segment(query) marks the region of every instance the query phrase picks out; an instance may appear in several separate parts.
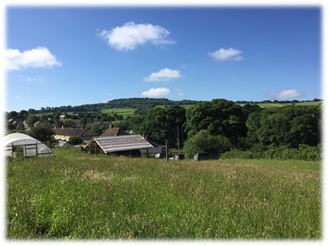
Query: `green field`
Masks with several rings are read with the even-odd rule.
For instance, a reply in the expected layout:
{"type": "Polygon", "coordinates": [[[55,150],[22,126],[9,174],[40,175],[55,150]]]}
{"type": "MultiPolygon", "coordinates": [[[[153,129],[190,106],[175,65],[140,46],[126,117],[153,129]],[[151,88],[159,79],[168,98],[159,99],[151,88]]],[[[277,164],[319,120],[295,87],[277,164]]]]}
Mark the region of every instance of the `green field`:
{"type": "MultiPolygon", "coordinates": [[[[288,106],[293,105],[293,103],[259,103],[255,105],[257,105],[263,108],[274,108],[288,106]]],[[[295,103],[295,106],[316,106],[321,104],[323,102],[319,101],[313,101],[309,102],[303,102],[295,103]]]]}
{"type": "Polygon", "coordinates": [[[115,113],[119,115],[123,115],[124,116],[129,115],[133,115],[135,110],[137,109],[131,108],[114,108],[112,109],[102,109],[101,112],[102,113],[110,114],[115,113]]]}
{"type": "Polygon", "coordinates": [[[8,239],[152,239],[211,239],[215,240],[230,239],[322,239],[321,211],[321,167],[320,162],[260,160],[239,160],[235,159],[197,162],[192,160],[170,161],[140,158],[117,157],[102,155],[91,155],[68,149],[53,149],[55,157],[26,159],[13,159],[7,163],[7,179],[6,183],[7,209],[6,235],[8,239]]]}

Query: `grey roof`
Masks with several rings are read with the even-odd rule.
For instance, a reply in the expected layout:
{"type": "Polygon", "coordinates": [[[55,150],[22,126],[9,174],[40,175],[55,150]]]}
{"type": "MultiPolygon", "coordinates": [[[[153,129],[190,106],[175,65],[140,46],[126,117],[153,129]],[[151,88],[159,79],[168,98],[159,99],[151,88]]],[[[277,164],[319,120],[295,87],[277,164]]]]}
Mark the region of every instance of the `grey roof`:
{"type": "Polygon", "coordinates": [[[109,129],[100,135],[100,137],[111,136],[126,135],[130,135],[127,132],[120,128],[111,128],[113,129],[109,129]]]}
{"type": "Polygon", "coordinates": [[[124,151],[140,149],[149,149],[154,147],[146,140],[139,135],[122,135],[121,136],[117,136],[97,137],[92,139],[85,147],[85,148],[93,142],[95,141],[105,153],[109,153],[113,152],[124,151]]]}
{"type": "Polygon", "coordinates": [[[74,128],[57,128],[53,129],[56,135],[60,135],[73,136],[78,136],[82,137],[91,136],[91,137],[98,136],[98,134],[88,129],[74,128]]]}

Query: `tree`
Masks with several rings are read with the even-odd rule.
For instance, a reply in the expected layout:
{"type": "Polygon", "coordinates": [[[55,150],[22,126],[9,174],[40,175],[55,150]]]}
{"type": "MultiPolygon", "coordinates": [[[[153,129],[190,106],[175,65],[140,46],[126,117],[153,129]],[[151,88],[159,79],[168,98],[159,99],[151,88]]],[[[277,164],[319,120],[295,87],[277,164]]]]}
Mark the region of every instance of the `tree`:
{"type": "Polygon", "coordinates": [[[9,117],[14,118],[15,118],[19,115],[18,114],[16,111],[13,111],[9,112],[9,117]]]}
{"type": "Polygon", "coordinates": [[[65,119],[63,122],[64,125],[68,127],[71,127],[75,125],[75,123],[73,119],[65,119]]]}
{"type": "Polygon", "coordinates": [[[36,110],[34,109],[29,109],[28,112],[30,114],[35,114],[36,112],[36,110]]]}
{"type": "Polygon", "coordinates": [[[179,137],[180,143],[181,141],[183,132],[182,127],[185,121],[185,108],[176,105],[172,105],[166,108],[157,107],[149,111],[142,124],[140,130],[141,134],[143,134],[149,139],[159,143],[164,144],[167,140],[169,147],[173,148],[177,148],[178,139],[177,138],[177,130],[179,127],[179,137]]]}
{"type": "Polygon", "coordinates": [[[211,135],[215,136],[219,135],[227,137],[233,145],[237,146],[239,137],[245,137],[247,133],[246,120],[243,113],[241,106],[231,101],[228,101],[224,99],[214,99],[210,102],[205,102],[197,104],[186,111],[186,121],[185,126],[188,133],[188,138],[193,136],[203,129],[208,130],[211,135]]]}
{"type": "Polygon", "coordinates": [[[99,135],[100,135],[108,129],[108,126],[105,124],[96,124],[90,129],[95,132],[99,135]]]}
{"type": "Polygon", "coordinates": [[[79,136],[72,136],[69,138],[69,142],[73,145],[77,145],[83,143],[83,139],[79,136]]]}
{"type": "Polygon", "coordinates": [[[144,120],[146,116],[144,115],[135,115],[131,116],[127,116],[126,120],[129,124],[130,129],[134,130],[132,131],[138,134],[140,133],[141,135],[141,131],[140,130],[144,120]]]}
{"type": "Polygon", "coordinates": [[[296,147],[300,144],[304,144],[312,146],[316,146],[320,141],[320,137],[319,124],[318,119],[316,119],[313,115],[309,114],[307,114],[294,118],[291,124],[291,127],[290,132],[293,137],[294,142],[294,146],[296,147]]]}
{"type": "Polygon", "coordinates": [[[231,143],[229,139],[225,137],[220,135],[214,136],[210,134],[208,130],[201,130],[196,134],[190,138],[185,142],[184,151],[184,152],[188,158],[191,158],[195,153],[200,152],[207,152],[216,155],[221,156],[219,155],[223,153],[230,150],[232,147],[231,143]]]}
{"type": "Polygon", "coordinates": [[[51,126],[41,123],[36,126],[30,129],[32,130],[28,131],[28,135],[44,143],[46,143],[53,140],[53,135],[55,135],[55,133],[51,126]]]}
{"type": "Polygon", "coordinates": [[[18,113],[17,117],[21,118],[25,120],[26,120],[29,115],[29,114],[26,110],[22,110],[18,113]]]}
{"type": "Polygon", "coordinates": [[[39,121],[39,118],[37,116],[33,115],[29,115],[26,120],[26,124],[27,123],[29,127],[33,127],[34,124],[38,121],[39,121]]]}

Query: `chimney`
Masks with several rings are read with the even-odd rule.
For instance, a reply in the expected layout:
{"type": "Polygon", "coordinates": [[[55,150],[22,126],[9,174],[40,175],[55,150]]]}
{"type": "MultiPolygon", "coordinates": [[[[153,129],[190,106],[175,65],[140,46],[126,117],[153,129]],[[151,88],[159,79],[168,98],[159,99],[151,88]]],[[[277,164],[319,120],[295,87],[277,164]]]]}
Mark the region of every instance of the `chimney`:
{"type": "Polygon", "coordinates": [[[64,125],[62,125],[62,129],[64,129],[64,125]]]}

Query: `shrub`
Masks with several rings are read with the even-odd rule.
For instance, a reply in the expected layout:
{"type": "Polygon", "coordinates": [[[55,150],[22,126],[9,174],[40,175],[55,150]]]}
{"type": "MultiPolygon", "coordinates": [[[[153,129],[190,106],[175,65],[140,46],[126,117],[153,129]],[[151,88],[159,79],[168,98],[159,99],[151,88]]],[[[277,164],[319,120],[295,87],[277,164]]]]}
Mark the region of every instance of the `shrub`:
{"type": "Polygon", "coordinates": [[[286,146],[276,146],[272,145],[270,146],[266,146],[262,144],[257,144],[250,149],[246,151],[237,150],[235,149],[226,153],[220,157],[223,158],[230,158],[253,159],[272,159],[289,160],[293,159],[294,160],[319,161],[321,160],[321,145],[315,146],[311,146],[300,144],[298,149],[294,148],[290,148],[286,146]]]}
{"type": "Polygon", "coordinates": [[[69,142],[73,145],[77,145],[83,143],[83,139],[81,137],[77,136],[72,136],[69,138],[69,142]]]}
{"type": "Polygon", "coordinates": [[[216,136],[211,135],[207,130],[201,130],[195,135],[187,140],[184,145],[184,154],[185,152],[187,158],[192,158],[195,153],[200,152],[206,152],[220,156],[223,153],[230,150],[232,146],[230,141],[229,139],[225,137],[220,135],[216,136]]]}

